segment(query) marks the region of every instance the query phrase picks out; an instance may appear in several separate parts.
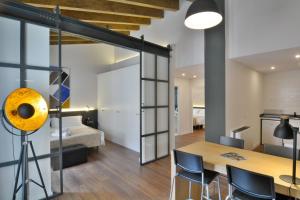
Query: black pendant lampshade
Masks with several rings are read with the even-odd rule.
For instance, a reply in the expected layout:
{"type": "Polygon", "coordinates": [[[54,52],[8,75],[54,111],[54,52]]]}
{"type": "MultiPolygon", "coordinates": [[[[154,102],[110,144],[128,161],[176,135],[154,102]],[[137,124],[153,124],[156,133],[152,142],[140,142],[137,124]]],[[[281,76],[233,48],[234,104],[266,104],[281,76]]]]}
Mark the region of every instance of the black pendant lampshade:
{"type": "Polygon", "coordinates": [[[188,10],[185,19],[185,23],[184,21],[185,26],[191,29],[205,29],[213,27],[217,25],[221,22],[223,18],[219,11],[218,7],[215,1],[213,0],[195,0],[191,5],[188,10]]]}
{"type": "Polygon", "coordinates": [[[275,128],[274,135],[275,137],[283,139],[293,139],[294,135],[293,128],[289,123],[289,118],[286,116],[282,116],[281,119],[280,124],[275,128]]]}

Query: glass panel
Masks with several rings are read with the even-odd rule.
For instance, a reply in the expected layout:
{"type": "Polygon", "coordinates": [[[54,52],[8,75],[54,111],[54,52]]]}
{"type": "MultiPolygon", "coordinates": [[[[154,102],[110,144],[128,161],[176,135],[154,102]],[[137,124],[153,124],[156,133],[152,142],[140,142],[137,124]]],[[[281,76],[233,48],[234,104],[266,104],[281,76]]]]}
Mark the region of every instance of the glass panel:
{"type": "Polygon", "coordinates": [[[142,106],[154,106],[155,104],[155,82],[153,81],[142,81],[143,92],[142,95],[142,106]]]}
{"type": "Polygon", "coordinates": [[[142,135],[153,133],[155,132],[155,109],[144,109],[142,112],[142,135]]]}
{"type": "MultiPolygon", "coordinates": [[[[51,173],[50,162],[50,158],[45,158],[47,159],[38,160],[38,161],[42,175],[47,191],[48,195],[50,196],[53,194],[51,188],[51,173]]],[[[44,195],[43,189],[38,186],[34,184],[30,184],[29,190],[30,198],[31,199],[41,199],[45,198],[45,193],[44,195]]],[[[29,165],[29,175],[30,179],[32,179],[40,183],[40,178],[38,174],[37,168],[35,164],[35,162],[30,162],[29,165]]]]}
{"type": "MultiPolygon", "coordinates": [[[[19,158],[21,143],[21,137],[13,135],[6,131],[0,122],[0,163],[4,163],[9,161],[18,160],[19,158]]],[[[4,68],[0,68],[0,108],[2,108],[4,102],[8,94],[20,87],[20,69],[4,68]]],[[[14,179],[17,169],[17,165],[9,166],[0,168],[0,199],[11,199],[13,193],[14,179]]],[[[16,134],[20,134],[20,131],[14,129],[9,125],[7,123],[7,128],[16,134]]],[[[3,119],[1,112],[1,120],[3,119]]]]}
{"type": "Polygon", "coordinates": [[[159,108],[157,111],[157,131],[160,132],[168,130],[168,108],[159,108]]]}
{"type": "MultiPolygon", "coordinates": [[[[60,164],[59,160],[59,156],[54,156],[53,158],[52,156],[50,163],[51,161],[51,183],[52,181],[51,185],[52,185],[51,189],[53,194],[60,193],[60,177],[59,162],[60,164]]],[[[51,151],[54,152],[58,152],[56,151],[51,151]]]]}
{"type": "MultiPolygon", "coordinates": [[[[50,71],[30,70],[26,70],[26,83],[27,87],[34,89],[43,95],[46,101],[49,102],[49,77],[50,71]]],[[[50,119],[48,119],[44,125],[36,132],[29,136],[29,140],[32,141],[36,155],[46,155],[51,153],[50,150],[51,135],[50,130],[50,119]]],[[[46,158],[38,161],[47,190],[49,195],[52,195],[51,186],[51,171],[50,158],[46,158]]],[[[42,189],[34,184],[30,184],[30,194],[32,199],[40,199],[45,196],[42,189]]],[[[35,164],[32,161],[29,166],[29,171],[30,177],[34,180],[39,182],[39,178],[35,164]]],[[[33,157],[31,151],[29,151],[29,157],[33,157]]]]}
{"type": "MultiPolygon", "coordinates": [[[[15,165],[14,167],[12,166],[0,168],[0,180],[1,184],[0,191],[0,199],[12,199],[13,194],[14,182],[15,176],[14,175],[16,171],[17,166],[15,165]]],[[[18,199],[20,199],[19,197],[18,199]]]]}
{"type": "Polygon", "coordinates": [[[168,155],[168,133],[162,133],[164,134],[159,134],[157,137],[157,156],[158,158],[168,155]]]}
{"type": "Polygon", "coordinates": [[[147,53],[143,53],[142,58],[142,77],[145,78],[150,78],[154,79],[155,77],[155,55],[153,54],[147,53]]]}
{"type": "Polygon", "coordinates": [[[39,66],[49,67],[50,62],[50,58],[49,35],[49,28],[42,27],[37,25],[30,24],[26,24],[26,64],[30,65],[39,66]]]}
{"type": "Polygon", "coordinates": [[[142,162],[144,163],[152,160],[155,159],[155,136],[150,136],[142,138],[142,162]]]}
{"type": "Polygon", "coordinates": [[[162,80],[168,80],[168,58],[163,57],[159,56],[157,56],[157,79],[162,80]]]}
{"type": "Polygon", "coordinates": [[[12,91],[20,87],[20,70],[18,69],[8,68],[4,68],[0,67],[0,108],[2,108],[2,104],[3,105],[6,98],[12,91]]]}
{"type": "Polygon", "coordinates": [[[158,106],[164,106],[168,105],[168,83],[162,82],[158,82],[157,85],[157,102],[158,106]]]}
{"type": "MultiPolygon", "coordinates": [[[[47,71],[33,70],[27,70],[26,76],[27,76],[26,82],[27,86],[28,87],[34,89],[43,95],[43,96],[48,103],[49,101],[49,72],[47,71]]],[[[49,154],[50,152],[50,142],[51,138],[50,129],[50,119],[48,119],[44,125],[38,131],[33,134],[29,136],[29,140],[31,140],[32,141],[35,148],[36,154],[39,155],[49,154]]],[[[31,152],[29,155],[31,156],[31,152]]]]}
{"type": "Polygon", "coordinates": [[[20,62],[20,22],[18,21],[2,17],[0,17],[0,46],[0,62],[19,64],[20,62]]]}

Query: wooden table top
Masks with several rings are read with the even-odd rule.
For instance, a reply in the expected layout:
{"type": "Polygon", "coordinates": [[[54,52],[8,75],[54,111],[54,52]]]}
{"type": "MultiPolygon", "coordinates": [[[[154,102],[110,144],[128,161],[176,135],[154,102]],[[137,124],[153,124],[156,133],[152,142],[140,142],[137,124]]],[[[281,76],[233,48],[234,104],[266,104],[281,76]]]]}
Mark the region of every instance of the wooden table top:
{"type": "MultiPolygon", "coordinates": [[[[226,166],[227,164],[251,171],[267,175],[274,177],[275,185],[276,192],[287,195],[292,194],[290,195],[295,197],[300,198],[300,185],[292,185],[283,181],[278,177],[281,175],[292,175],[292,160],[280,157],[265,154],[248,150],[235,148],[213,143],[201,141],[202,142],[197,142],[190,145],[179,148],[178,150],[202,156],[204,163],[206,169],[209,169],[220,173],[226,175],[226,166]],[[233,152],[242,156],[247,160],[242,160],[238,161],[223,157],[221,154],[228,153],[233,152]],[[291,189],[289,192],[289,187],[291,189]]],[[[300,161],[297,161],[297,177],[300,177],[300,161]]]]}

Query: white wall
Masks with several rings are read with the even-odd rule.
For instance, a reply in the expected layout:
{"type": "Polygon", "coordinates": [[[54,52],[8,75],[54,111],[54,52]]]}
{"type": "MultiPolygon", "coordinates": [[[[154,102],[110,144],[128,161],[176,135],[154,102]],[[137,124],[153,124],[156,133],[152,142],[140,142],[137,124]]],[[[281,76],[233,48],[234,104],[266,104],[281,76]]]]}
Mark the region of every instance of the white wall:
{"type": "Polygon", "coordinates": [[[204,63],[204,33],[203,31],[187,29],[184,25],[184,21],[187,10],[191,3],[191,2],[184,0],[180,0],[180,10],[175,12],[171,11],[165,11],[165,15],[163,19],[152,19],[150,26],[141,27],[141,30],[131,33],[132,36],[140,38],[141,35],[144,35],[145,40],[149,41],[165,46],[169,44],[175,44],[173,46],[174,56],[171,58],[174,59],[173,63],[176,68],[195,65],[202,64],[204,63]]]}
{"type": "Polygon", "coordinates": [[[233,0],[227,0],[228,6],[228,12],[229,20],[228,18],[230,43],[229,50],[229,57],[231,58],[249,55],[295,47],[299,47],[300,43],[300,39],[299,35],[300,31],[300,20],[299,22],[300,14],[299,10],[300,4],[300,0],[253,0],[249,1],[233,0]]]}
{"type": "MultiPolygon", "coordinates": [[[[235,58],[243,56],[289,48],[300,46],[300,40],[299,36],[300,30],[300,25],[298,8],[300,7],[300,1],[296,0],[263,0],[265,1],[257,0],[246,1],[234,0],[226,0],[226,17],[228,17],[226,24],[227,31],[230,41],[228,44],[228,52],[229,58],[235,58]]],[[[186,12],[191,2],[184,0],[180,0],[180,10],[175,12],[170,11],[166,11],[164,19],[153,19],[150,26],[144,26],[138,31],[130,33],[131,35],[140,38],[141,34],[145,36],[145,39],[162,45],[175,44],[174,51],[176,51],[175,63],[176,67],[184,67],[204,63],[204,32],[197,30],[189,30],[183,24],[186,12]]]]}
{"type": "Polygon", "coordinates": [[[273,109],[282,110],[283,113],[288,114],[292,114],[296,111],[300,115],[300,86],[299,88],[300,82],[300,69],[296,70],[292,70],[290,71],[266,74],[264,78],[264,100],[263,104],[265,109],[273,109]]]}
{"type": "Polygon", "coordinates": [[[178,88],[178,94],[179,100],[178,98],[179,114],[179,133],[176,134],[183,134],[192,133],[193,131],[193,111],[192,106],[193,108],[192,101],[191,83],[192,82],[188,79],[175,78],[175,83],[174,83],[178,88]]]}
{"type": "Polygon", "coordinates": [[[259,116],[263,110],[263,75],[237,62],[229,60],[226,65],[226,135],[230,135],[231,131],[242,126],[249,126],[251,128],[241,133],[241,138],[245,140],[245,147],[248,149],[252,149],[260,144],[260,120],[259,116]]]}
{"type": "Polygon", "coordinates": [[[191,82],[192,104],[194,106],[198,106],[205,107],[205,91],[204,82],[204,78],[195,78],[197,79],[193,79],[189,82],[191,82]]]}
{"type": "MultiPolygon", "coordinates": [[[[263,85],[264,95],[263,102],[263,106],[264,110],[276,110],[285,114],[293,114],[295,111],[298,115],[300,112],[300,90],[299,86],[300,82],[299,78],[300,74],[300,69],[296,70],[292,70],[283,72],[277,72],[264,75],[263,85]]],[[[262,126],[263,134],[263,143],[265,143],[281,145],[281,139],[273,137],[274,128],[280,123],[276,121],[263,121],[263,128],[262,126]]],[[[291,119],[290,122],[294,127],[300,127],[300,123],[299,120],[295,120],[291,119]]],[[[292,140],[285,140],[285,145],[291,147],[292,147],[292,140]]],[[[300,145],[300,138],[298,138],[298,145],[300,145]]]]}
{"type": "Polygon", "coordinates": [[[105,133],[106,139],[138,152],[140,151],[140,144],[139,110],[139,65],[134,65],[128,67],[104,73],[98,74],[98,91],[97,89],[98,97],[99,123],[100,127],[105,133]]]}
{"type": "MultiPolygon", "coordinates": [[[[31,65],[49,67],[49,30],[50,29],[34,25],[26,25],[26,37],[27,41],[26,46],[26,62],[31,65]]],[[[0,62],[19,63],[20,57],[19,53],[20,51],[20,23],[15,21],[2,18],[0,18],[0,62]]],[[[18,159],[19,153],[21,146],[20,141],[20,137],[13,136],[5,131],[1,124],[0,129],[0,155],[0,162],[6,162],[18,159]]],[[[0,104],[2,105],[6,97],[12,90],[20,87],[20,81],[19,70],[17,69],[0,68],[0,104]]],[[[45,71],[27,70],[27,86],[35,89],[43,94],[44,98],[48,100],[49,94],[49,72],[45,71]]],[[[50,153],[50,126],[48,120],[43,127],[36,133],[30,136],[29,139],[32,140],[37,155],[48,154],[50,153]]],[[[15,171],[13,167],[6,167],[4,168],[0,168],[0,199],[10,199],[12,196],[15,171]]],[[[49,195],[52,195],[51,186],[51,176],[50,159],[39,160],[41,170],[49,195]]],[[[30,184],[30,199],[39,199],[44,197],[43,191],[38,187],[33,184],[30,184]]],[[[33,162],[30,162],[29,169],[30,178],[39,182],[39,180],[36,168],[33,162]]],[[[20,190],[18,194],[22,194],[20,190]]]]}
{"type": "MultiPolygon", "coordinates": [[[[78,45],[62,45],[62,66],[65,67],[70,68],[71,72],[70,86],[71,88],[71,108],[80,108],[88,106],[93,107],[97,107],[97,74],[101,69],[101,67],[110,64],[114,63],[115,59],[115,51],[113,46],[104,44],[82,44],[78,45]]],[[[51,46],[51,64],[56,66],[57,62],[57,46],[51,46]]]]}

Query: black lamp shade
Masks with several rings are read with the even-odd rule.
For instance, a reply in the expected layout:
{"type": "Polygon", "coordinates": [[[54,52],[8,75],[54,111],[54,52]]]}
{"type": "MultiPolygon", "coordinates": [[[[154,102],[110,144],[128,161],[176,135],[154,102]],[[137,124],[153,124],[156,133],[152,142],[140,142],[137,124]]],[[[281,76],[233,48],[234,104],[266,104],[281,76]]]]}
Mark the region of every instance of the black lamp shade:
{"type": "Polygon", "coordinates": [[[293,128],[289,123],[289,118],[287,117],[282,117],[279,125],[275,128],[274,135],[275,137],[283,139],[293,139],[294,137],[293,128]]]}
{"type": "Polygon", "coordinates": [[[188,10],[185,19],[185,26],[192,29],[205,29],[213,27],[217,25],[221,22],[223,18],[219,11],[218,7],[215,1],[213,0],[195,0],[191,5],[188,10]]]}

